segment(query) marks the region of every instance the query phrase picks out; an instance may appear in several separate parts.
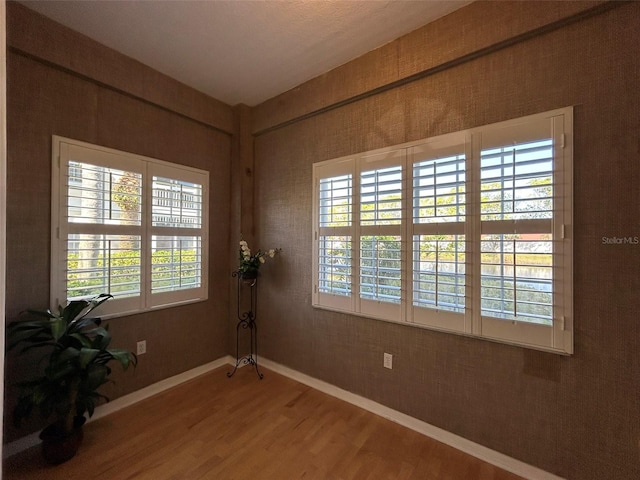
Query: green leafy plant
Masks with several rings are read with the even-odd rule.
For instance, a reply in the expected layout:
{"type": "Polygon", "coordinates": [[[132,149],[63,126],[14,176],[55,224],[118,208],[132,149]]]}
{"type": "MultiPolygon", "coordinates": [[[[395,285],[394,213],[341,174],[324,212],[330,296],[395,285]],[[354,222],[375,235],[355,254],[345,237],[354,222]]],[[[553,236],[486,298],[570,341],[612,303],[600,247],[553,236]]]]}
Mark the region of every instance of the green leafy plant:
{"type": "Polygon", "coordinates": [[[18,426],[24,418],[29,416],[37,408],[44,419],[55,417],[55,429],[62,434],[70,434],[78,425],[84,423],[86,412],[90,418],[100,400],[109,401],[107,397],[97,392],[98,388],[107,382],[112,369],[107,364],[115,359],[125,370],[131,365],[137,366],[137,357],[132,352],[122,349],[110,349],[111,336],[107,327],[102,327],[100,318],[86,316],[113,296],[106,294],[101,294],[90,299],[70,301],[65,307],[60,306],[58,312],[47,310],[26,310],[30,318],[9,323],[7,334],[7,350],[11,350],[22,344],[21,354],[34,349],[45,349],[40,364],[44,363],[44,374],[32,380],[19,383],[21,393],[14,411],[14,421],[18,426]]]}

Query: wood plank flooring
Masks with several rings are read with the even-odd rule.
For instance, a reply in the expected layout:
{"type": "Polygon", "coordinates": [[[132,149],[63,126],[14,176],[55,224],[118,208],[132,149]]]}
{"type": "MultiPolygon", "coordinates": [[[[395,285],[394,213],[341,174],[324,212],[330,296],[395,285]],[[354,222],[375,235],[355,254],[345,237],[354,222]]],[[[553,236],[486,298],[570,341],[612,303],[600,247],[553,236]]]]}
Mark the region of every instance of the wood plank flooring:
{"type": "Polygon", "coordinates": [[[206,479],[229,480],[278,480],[307,479],[338,480],[382,479],[425,480],[518,480],[516,476],[392,422],[268,370],[263,370],[265,378],[259,381],[252,368],[241,368],[231,380],[224,374],[230,369],[223,367],[115,413],[85,425],[84,443],[75,458],[60,466],[48,466],[41,459],[38,446],[6,460],[3,466],[5,480],[130,480],[189,480],[206,479]]]}

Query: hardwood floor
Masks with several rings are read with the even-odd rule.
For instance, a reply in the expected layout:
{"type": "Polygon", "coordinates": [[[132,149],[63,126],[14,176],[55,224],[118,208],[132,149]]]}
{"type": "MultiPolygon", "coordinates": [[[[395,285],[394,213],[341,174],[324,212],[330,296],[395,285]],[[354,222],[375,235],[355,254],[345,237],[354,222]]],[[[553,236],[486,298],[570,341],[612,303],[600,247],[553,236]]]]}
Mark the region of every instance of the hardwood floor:
{"type": "Polygon", "coordinates": [[[5,480],[84,480],[88,479],[105,480],[181,480],[214,479],[281,480],[302,479],[345,480],[352,479],[459,480],[476,479],[515,480],[519,477],[392,422],[268,370],[263,380],[258,380],[253,368],[241,368],[231,380],[225,374],[228,368],[224,367],[86,425],[84,442],[75,458],[56,467],[46,465],[41,459],[39,449],[35,447],[4,461],[5,480]]]}

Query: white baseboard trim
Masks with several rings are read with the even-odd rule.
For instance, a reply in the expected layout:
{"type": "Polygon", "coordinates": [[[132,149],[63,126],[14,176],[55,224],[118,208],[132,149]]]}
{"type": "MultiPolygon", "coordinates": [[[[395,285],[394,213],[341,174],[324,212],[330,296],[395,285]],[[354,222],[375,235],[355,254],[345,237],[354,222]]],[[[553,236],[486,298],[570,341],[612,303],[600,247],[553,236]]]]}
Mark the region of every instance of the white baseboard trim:
{"type": "Polygon", "coordinates": [[[95,412],[90,421],[96,420],[110,414],[150,397],[197,377],[208,372],[230,363],[232,358],[231,356],[227,355],[216,360],[160,381],[151,385],[102,405],[96,408],[95,412]]]}
{"type": "Polygon", "coordinates": [[[327,394],[347,402],[427,436],[510,472],[530,480],[563,480],[562,478],[531,465],[525,463],[427,423],[361,396],[352,393],[330,384],[264,358],[260,356],[259,363],[266,368],[287,377],[327,394]]]}
{"type": "Polygon", "coordinates": [[[35,432],[31,434],[14,441],[3,446],[3,459],[6,459],[12,456],[36,445],[40,443],[39,434],[41,432],[35,432]]]}
{"type": "MultiPolygon", "coordinates": [[[[420,433],[529,480],[563,480],[562,478],[498,452],[378,403],[264,358],[260,357],[259,364],[270,370],[354,405],[420,433]]],[[[228,364],[235,365],[235,359],[228,355],[214,361],[166,379],[98,407],[90,421],[101,418],[217,368],[228,364]]],[[[38,431],[8,444],[3,447],[3,458],[7,458],[40,443],[38,431]]]]}
{"type": "MultiPolygon", "coordinates": [[[[93,416],[87,421],[90,422],[98,419],[134,404],[168,389],[215,369],[228,364],[233,364],[236,362],[229,354],[219,359],[166,379],[160,381],[127,395],[118,398],[108,403],[98,406],[95,411],[93,416]]],[[[35,432],[8,444],[3,447],[3,458],[7,458],[39,444],[40,443],[39,432],[35,432]]]]}

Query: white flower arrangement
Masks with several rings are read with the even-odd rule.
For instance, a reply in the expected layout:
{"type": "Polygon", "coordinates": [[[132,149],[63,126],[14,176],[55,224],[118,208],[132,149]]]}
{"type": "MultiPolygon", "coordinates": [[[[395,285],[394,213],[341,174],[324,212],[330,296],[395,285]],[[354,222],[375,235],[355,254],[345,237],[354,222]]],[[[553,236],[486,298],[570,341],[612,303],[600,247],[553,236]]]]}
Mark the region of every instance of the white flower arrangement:
{"type": "Polygon", "coordinates": [[[256,277],[260,266],[260,265],[265,263],[267,258],[274,258],[277,254],[281,252],[281,249],[271,249],[264,252],[259,249],[256,253],[252,255],[251,251],[246,241],[242,240],[239,243],[239,265],[238,272],[243,276],[247,277],[251,276],[256,277]]]}

